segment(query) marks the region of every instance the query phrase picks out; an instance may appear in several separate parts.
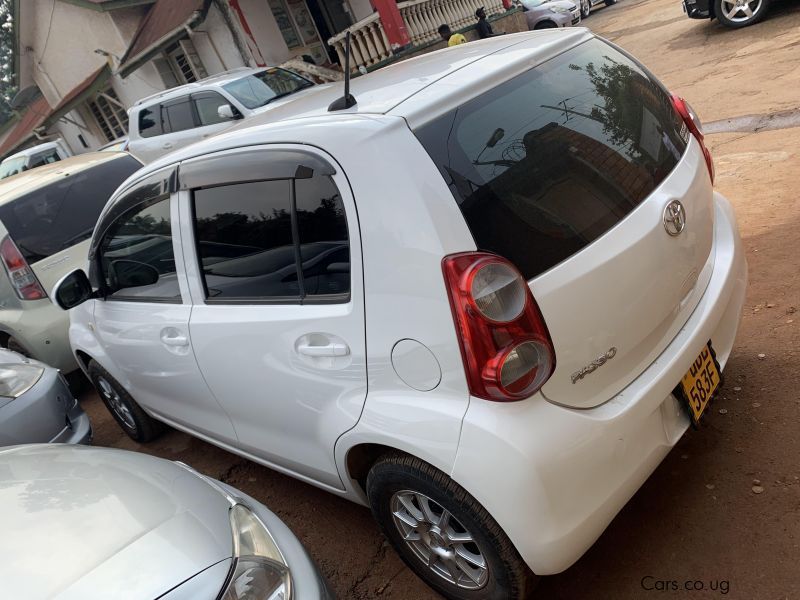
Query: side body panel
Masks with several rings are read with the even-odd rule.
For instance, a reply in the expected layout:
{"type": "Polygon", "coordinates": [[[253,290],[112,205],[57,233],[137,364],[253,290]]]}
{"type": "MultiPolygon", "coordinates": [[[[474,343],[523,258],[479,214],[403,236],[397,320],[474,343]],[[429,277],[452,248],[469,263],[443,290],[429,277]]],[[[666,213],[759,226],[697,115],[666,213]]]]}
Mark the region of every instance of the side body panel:
{"type": "MultiPolygon", "coordinates": [[[[462,418],[470,400],[441,266],[442,258],[451,253],[474,250],[474,242],[442,178],[402,119],[383,118],[373,123],[364,119],[348,123],[350,140],[324,139],[325,146],[340,162],[352,185],[361,224],[364,267],[369,392],[361,419],[354,428],[343,435],[337,444],[336,458],[343,476],[347,473],[346,458],[349,450],[359,444],[381,444],[408,452],[447,472],[451,471],[460,434],[462,418]],[[441,372],[440,383],[431,391],[420,391],[409,386],[397,375],[392,363],[393,349],[398,342],[407,339],[415,340],[430,350],[441,372]]],[[[348,480],[348,488],[364,501],[360,489],[348,480]]]]}

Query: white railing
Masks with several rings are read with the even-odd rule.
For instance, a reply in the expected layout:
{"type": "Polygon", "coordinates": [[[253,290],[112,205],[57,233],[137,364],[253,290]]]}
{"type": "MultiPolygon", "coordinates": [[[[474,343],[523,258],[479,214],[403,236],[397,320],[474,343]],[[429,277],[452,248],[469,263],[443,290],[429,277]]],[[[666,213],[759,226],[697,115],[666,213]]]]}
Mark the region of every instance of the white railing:
{"type": "MultiPolygon", "coordinates": [[[[437,41],[440,37],[437,30],[441,24],[448,24],[454,31],[476,24],[475,11],[483,5],[488,16],[505,11],[501,0],[408,0],[397,4],[405,25],[413,47],[437,41]]],[[[344,65],[344,44],[347,31],[351,32],[351,69],[356,70],[362,66],[366,68],[394,56],[396,48],[391,47],[378,14],[376,12],[333,37],[327,42],[335,48],[340,60],[340,65],[344,65]]]]}

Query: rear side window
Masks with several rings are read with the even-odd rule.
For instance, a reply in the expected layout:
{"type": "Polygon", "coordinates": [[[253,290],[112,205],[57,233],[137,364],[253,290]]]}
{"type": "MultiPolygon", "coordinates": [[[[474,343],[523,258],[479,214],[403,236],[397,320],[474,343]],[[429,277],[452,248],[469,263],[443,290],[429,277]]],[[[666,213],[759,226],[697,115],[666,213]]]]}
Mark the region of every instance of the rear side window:
{"type": "Polygon", "coordinates": [[[504,83],[418,129],[415,134],[435,162],[459,205],[479,249],[506,256],[530,279],[561,262],[608,231],[647,197],[675,167],[686,147],[689,134],[662,86],[636,63],[604,42],[591,40],[504,83]]]}
{"type": "Polygon", "coordinates": [[[164,133],[162,124],[161,109],[161,105],[156,105],[141,109],[139,113],[139,133],[141,137],[145,138],[157,136],[164,133]]]}
{"type": "Polygon", "coordinates": [[[344,301],[350,290],[350,265],[348,235],[344,210],[338,189],[328,176],[316,176],[305,180],[278,180],[243,183],[196,190],[194,198],[196,244],[208,301],[298,301],[315,298],[319,300],[344,301]]]}
{"type": "Polygon", "coordinates": [[[63,178],[0,206],[0,218],[28,262],[34,263],[75,245],[90,237],[101,211],[112,194],[125,179],[141,167],[140,163],[128,154],[99,164],[73,175],[63,178]]]}

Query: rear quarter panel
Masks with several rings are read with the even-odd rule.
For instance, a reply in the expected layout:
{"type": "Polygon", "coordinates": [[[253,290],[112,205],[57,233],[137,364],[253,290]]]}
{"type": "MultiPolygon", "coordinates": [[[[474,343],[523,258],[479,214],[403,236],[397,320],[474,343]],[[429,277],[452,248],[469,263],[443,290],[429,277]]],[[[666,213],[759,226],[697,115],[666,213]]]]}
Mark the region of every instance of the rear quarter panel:
{"type": "Polygon", "coordinates": [[[333,157],[339,161],[352,186],[362,238],[368,366],[368,395],[359,423],[339,439],[336,448],[337,463],[346,480],[346,455],[350,448],[361,443],[382,444],[408,452],[449,473],[455,459],[462,419],[469,401],[461,357],[441,268],[441,260],[446,254],[475,249],[474,243],[458,208],[434,165],[401,118],[382,118],[383,126],[361,119],[348,124],[348,136],[336,136],[322,142],[333,157]],[[402,339],[417,340],[431,350],[441,369],[441,381],[435,389],[424,393],[411,388],[398,377],[392,365],[392,348],[402,339]],[[397,156],[403,156],[403,161],[393,160],[397,156]]]}

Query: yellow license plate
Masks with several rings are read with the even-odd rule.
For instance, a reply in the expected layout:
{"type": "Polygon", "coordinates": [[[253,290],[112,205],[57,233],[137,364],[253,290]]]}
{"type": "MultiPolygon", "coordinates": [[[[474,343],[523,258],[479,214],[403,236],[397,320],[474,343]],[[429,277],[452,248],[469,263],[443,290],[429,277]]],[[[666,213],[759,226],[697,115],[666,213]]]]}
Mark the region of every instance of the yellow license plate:
{"type": "Polygon", "coordinates": [[[691,417],[696,425],[699,421],[708,404],[721,382],[721,377],[710,341],[699,355],[681,381],[681,386],[688,404],[691,417]]]}

